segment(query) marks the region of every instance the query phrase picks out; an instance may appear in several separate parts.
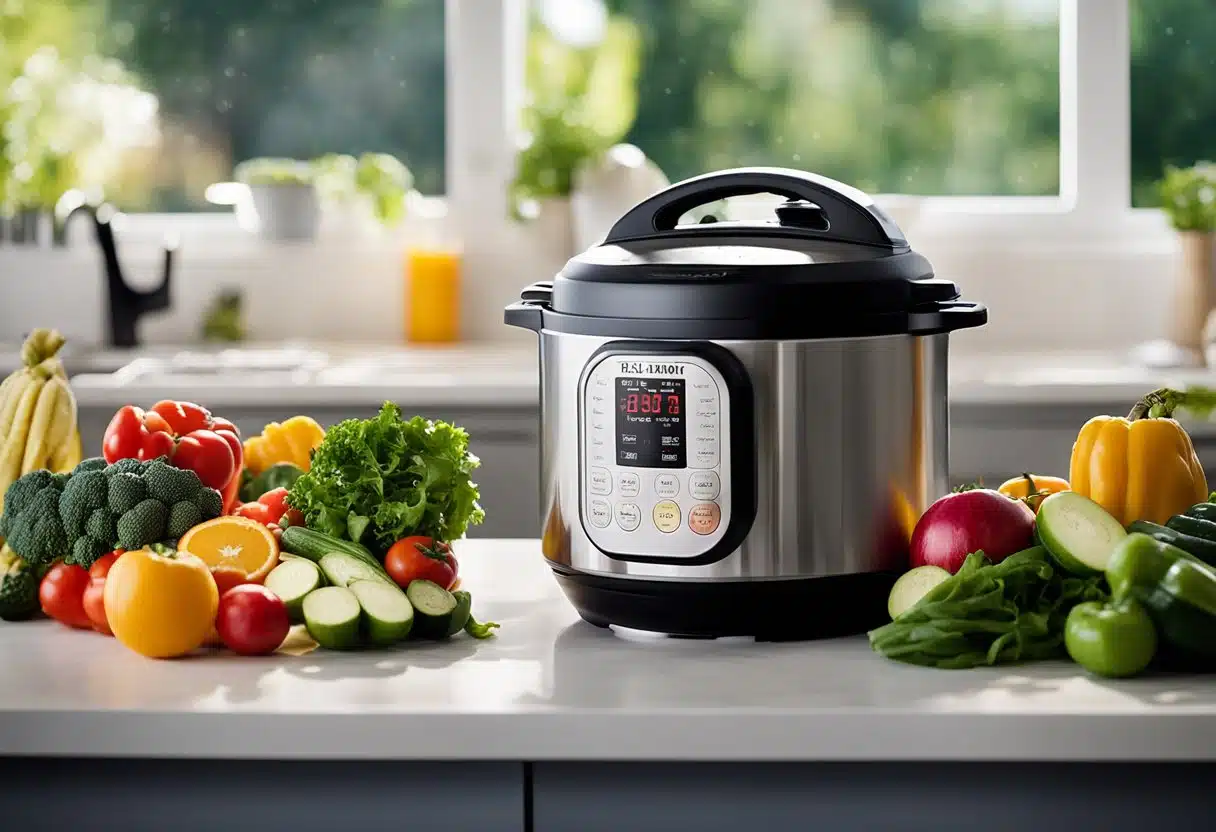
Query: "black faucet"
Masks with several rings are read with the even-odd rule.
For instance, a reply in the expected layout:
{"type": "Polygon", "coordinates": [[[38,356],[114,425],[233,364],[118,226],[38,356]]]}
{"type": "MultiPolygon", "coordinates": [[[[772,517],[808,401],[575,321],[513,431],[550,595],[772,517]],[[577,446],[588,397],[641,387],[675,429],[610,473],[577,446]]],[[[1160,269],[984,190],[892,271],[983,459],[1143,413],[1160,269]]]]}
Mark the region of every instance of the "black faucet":
{"type": "Polygon", "coordinates": [[[93,221],[96,240],[102,252],[107,286],[108,329],[107,338],[110,347],[127,348],[138,346],[137,322],[145,314],[168,309],[170,305],[170,291],[176,242],[170,239],[165,242],[162,278],[160,283],[154,290],[144,291],[133,288],[126,282],[119,262],[112,222],[119,213],[108,203],[92,204],[78,191],[68,191],[59,202],[56,208],[55,242],[63,245],[67,223],[72,217],[81,212],[89,214],[93,221]]]}

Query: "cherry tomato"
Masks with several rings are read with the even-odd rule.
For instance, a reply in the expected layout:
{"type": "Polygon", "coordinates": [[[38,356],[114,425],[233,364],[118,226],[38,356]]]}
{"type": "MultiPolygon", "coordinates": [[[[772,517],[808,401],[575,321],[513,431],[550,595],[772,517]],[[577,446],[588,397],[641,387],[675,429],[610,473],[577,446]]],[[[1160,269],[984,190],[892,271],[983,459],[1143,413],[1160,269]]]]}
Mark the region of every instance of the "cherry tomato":
{"type": "Polygon", "coordinates": [[[225,488],[233,477],[235,461],[227,441],[221,435],[209,430],[197,430],[179,439],[173,458],[173,464],[177,467],[196,471],[205,486],[219,490],[225,488]]]}
{"type": "Polygon", "coordinates": [[[102,452],[107,463],[112,464],[120,459],[139,458],[146,435],[143,424],[144,411],[134,406],[124,406],[117,411],[105,431],[102,452]]]}
{"type": "Polygon", "coordinates": [[[81,629],[92,629],[92,622],[83,608],[83,597],[90,580],[89,572],[81,566],[57,563],[40,582],[39,593],[40,605],[44,614],[70,627],[81,629]]]}
{"type": "Polygon", "coordinates": [[[448,545],[423,536],[411,536],[398,541],[387,552],[384,563],[386,570],[396,583],[404,589],[414,580],[429,580],[446,589],[452,586],[458,574],[458,565],[448,545]]]}
{"type": "Polygon", "coordinates": [[[84,593],[83,600],[83,607],[95,630],[105,635],[113,635],[112,631],[109,626],[104,607],[104,591],[105,581],[111,566],[114,562],[121,555],[123,550],[116,550],[97,560],[89,569],[90,581],[84,593]]]}
{"type": "Polygon", "coordinates": [[[194,403],[164,400],[155,404],[150,410],[155,413],[167,423],[174,434],[181,436],[200,430],[208,430],[212,428],[213,422],[210,412],[206,409],[194,403]]]}
{"type": "Polygon", "coordinates": [[[220,599],[216,619],[216,628],[221,639],[228,648],[241,655],[263,655],[271,653],[281,645],[290,628],[289,614],[285,605],[279,597],[261,585],[245,584],[233,588],[224,593],[220,599]]]}

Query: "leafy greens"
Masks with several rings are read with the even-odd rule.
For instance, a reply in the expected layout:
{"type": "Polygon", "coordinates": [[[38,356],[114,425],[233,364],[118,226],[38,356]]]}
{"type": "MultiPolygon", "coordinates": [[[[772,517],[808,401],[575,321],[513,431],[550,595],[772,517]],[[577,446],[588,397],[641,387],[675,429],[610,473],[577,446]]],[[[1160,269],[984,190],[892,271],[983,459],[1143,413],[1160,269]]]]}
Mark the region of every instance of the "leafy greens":
{"type": "Polygon", "coordinates": [[[969,554],[957,574],[932,589],[918,603],[890,623],[868,633],[872,649],[888,658],[918,665],[954,669],[1046,659],[1064,655],[1064,623],[1072,607],[1081,602],[1108,598],[1102,575],[1084,578],[1068,575],[1053,564],[1043,547],[1035,547],[1014,554],[997,564],[989,564],[982,551],[969,554]]]}
{"type": "Polygon", "coordinates": [[[331,428],[313,455],[310,470],[292,484],[287,503],[303,512],[308,528],[363,544],[382,553],[397,540],[408,535],[426,535],[442,542],[461,538],[470,524],[481,523],[485,514],[478,503],[479,491],[469,474],[481,463],[468,449],[468,432],[443,421],[431,421],[418,416],[403,421],[398,406],[387,401],[376,417],[368,420],[349,419],[331,428]]]}

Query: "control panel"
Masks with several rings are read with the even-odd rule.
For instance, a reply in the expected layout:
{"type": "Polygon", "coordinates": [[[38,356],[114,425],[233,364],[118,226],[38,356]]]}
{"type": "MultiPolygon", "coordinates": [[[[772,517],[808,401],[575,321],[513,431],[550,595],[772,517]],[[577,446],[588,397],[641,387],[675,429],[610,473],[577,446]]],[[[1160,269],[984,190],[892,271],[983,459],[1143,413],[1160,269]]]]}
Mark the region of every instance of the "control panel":
{"type": "Polygon", "coordinates": [[[730,393],[721,372],[703,356],[682,353],[642,354],[606,354],[587,367],[580,385],[580,500],[584,529],[595,546],[612,555],[672,558],[694,558],[703,555],[723,538],[731,517],[730,393]]]}

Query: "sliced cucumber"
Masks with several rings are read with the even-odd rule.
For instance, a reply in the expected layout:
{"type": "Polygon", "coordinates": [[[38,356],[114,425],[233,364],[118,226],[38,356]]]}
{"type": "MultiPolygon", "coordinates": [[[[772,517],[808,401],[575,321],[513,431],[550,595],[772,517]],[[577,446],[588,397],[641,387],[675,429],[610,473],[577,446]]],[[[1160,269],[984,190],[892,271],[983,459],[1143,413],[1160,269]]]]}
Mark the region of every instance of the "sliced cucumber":
{"type": "Polygon", "coordinates": [[[344,587],[357,580],[372,580],[396,586],[385,574],[371,567],[360,559],[343,552],[332,552],[322,556],[319,561],[320,568],[329,582],[335,586],[344,587]]]}
{"type": "Polygon", "coordinates": [[[892,588],[888,598],[888,612],[892,619],[897,618],[920,601],[932,589],[952,577],[950,571],[935,565],[923,565],[914,568],[900,576],[892,588]]]}
{"type": "Polygon", "coordinates": [[[414,634],[424,638],[441,639],[447,637],[451,622],[458,605],[456,598],[444,588],[428,580],[413,580],[408,586],[406,594],[414,609],[415,617],[414,634]]]}
{"type": "Polygon", "coordinates": [[[357,596],[349,589],[337,585],[318,589],[306,596],[303,602],[303,614],[308,633],[323,647],[336,650],[352,649],[359,645],[361,609],[357,596]]]}
{"type": "Polygon", "coordinates": [[[264,583],[265,587],[281,599],[286,606],[292,622],[298,623],[303,620],[303,602],[306,595],[324,586],[324,580],[320,568],[313,562],[303,559],[293,559],[282,563],[275,567],[267,576],[264,583]]]}
{"type": "Polygon", "coordinates": [[[1104,571],[1116,546],[1127,536],[1127,532],[1118,521],[1095,502],[1080,494],[1071,491],[1052,494],[1043,500],[1037,513],[1037,531],[1040,540],[1049,553],[1064,570],[1078,575],[1088,575],[1104,571]]]}
{"type": "Polygon", "coordinates": [[[363,614],[363,630],[368,643],[378,646],[392,645],[404,639],[409,635],[414,619],[413,607],[403,591],[398,587],[371,580],[355,580],[347,587],[357,598],[363,614]]]}

